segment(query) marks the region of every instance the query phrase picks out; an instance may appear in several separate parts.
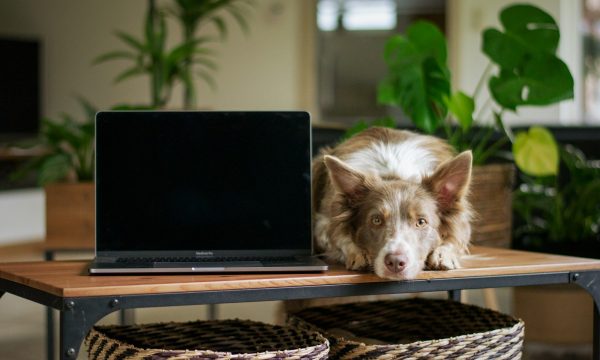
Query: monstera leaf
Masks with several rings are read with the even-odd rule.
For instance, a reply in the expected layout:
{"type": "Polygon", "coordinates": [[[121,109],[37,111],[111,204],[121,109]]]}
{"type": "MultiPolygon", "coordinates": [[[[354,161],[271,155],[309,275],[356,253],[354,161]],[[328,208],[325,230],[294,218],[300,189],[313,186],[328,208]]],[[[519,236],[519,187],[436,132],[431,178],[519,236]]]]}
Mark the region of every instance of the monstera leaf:
{"type": "Polygon", "coordinates": [[[397,35],[390,38],[386,44],[384,52],[384,58],[388,67],[388,76],[379,84],[378,95],[378,103],[400,106],[404,112],[418,128],[428,133],[432,133],[440,126],[448,111],[446,102],[450,95],[450,74],[446,64],[447,53],[445,37],[436,26],[427,22],[419,21],[410,26],[404,35],[397,35]]]}
{"type": "Polygon", "coordinates": [[[516,164],[520,170],[529,175],[536,176],[542,176],[557,175],[559,163],[559,153],[557,145],[552,134],[544,127],[532,127],[526,132],[522,132],[518,133],[513,144],[513,152],[516,164]]]}
{"type": "Polygon", "coordinates": [[[548,105],[567,99],[573,98],[573,79],[569,70],[565,63],[555,55],[560,36],[558,26],[551,16],[539,8],[528,5],[514,5],[503,10],[500,15],[500,20],[505,32],[495,29],[486,29],[483,34],[483,52],[501,69],[497,75],[490,78],[488,85],[494,100],[503,107],[515,111],[518,106],[527,105],[548,105]]]}

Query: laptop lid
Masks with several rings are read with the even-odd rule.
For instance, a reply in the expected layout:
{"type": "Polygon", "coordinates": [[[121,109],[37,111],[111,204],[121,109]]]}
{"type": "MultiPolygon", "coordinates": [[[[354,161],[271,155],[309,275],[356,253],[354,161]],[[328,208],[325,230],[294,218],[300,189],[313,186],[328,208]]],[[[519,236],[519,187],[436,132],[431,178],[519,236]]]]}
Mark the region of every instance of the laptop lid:
{"type": "Polygon", "coordinates": [[[309,114],[305,112],[199,112],[107,111],[96,114],[96,257],[147,256],[272,256],[310,255],[312,251],[310,192],[311,180],[311,131],[309,114]]]}

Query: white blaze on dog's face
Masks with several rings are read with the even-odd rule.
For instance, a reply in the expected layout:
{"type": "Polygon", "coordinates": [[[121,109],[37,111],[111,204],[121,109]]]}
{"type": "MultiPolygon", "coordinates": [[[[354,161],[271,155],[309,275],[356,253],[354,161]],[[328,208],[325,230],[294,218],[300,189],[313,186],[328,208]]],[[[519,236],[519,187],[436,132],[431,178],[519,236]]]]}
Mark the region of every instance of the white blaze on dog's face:
{"type": "Polygon", "coordinates": [[[339,225],[345,227],[347,234],[358,247],[363,251],[374,271],[380,277],[394,279],[413,279],[424,267],[428,256],[441,242],[440,226],[444,219],[444,212],[451,211],[451,204],[464,194],[470,178],[471,166],[471,152],[465,152],[438,167],[434,173],[419,183],[393,178],[383,179],[376,175],[359,172],[335,157],[326,156],[325,162],[330,173],[330,177],[339,197],[337,213],[346,215],[338,217],[349,223],[339,225]]]}

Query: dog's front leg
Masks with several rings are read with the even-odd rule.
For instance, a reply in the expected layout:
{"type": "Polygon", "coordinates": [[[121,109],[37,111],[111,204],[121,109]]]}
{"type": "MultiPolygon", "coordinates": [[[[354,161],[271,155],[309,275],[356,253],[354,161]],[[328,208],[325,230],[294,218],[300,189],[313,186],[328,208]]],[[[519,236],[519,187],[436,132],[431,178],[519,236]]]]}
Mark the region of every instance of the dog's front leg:
{"type": "Polygon", "coordinates": [[[451,243],[445,242],[436,248],[428,255],[427,264],[427,268],[431,270],[450,270],[460,268],[460,259],[462,252],[456,245],[451,243]]]}
{"type": "Polygon", "coordinates": [[[369,265],[368,259],[363,250],[358,247],[350,238],[344,240],[341,249],[346,267],[349,270],[359,270],[367,268],[369,265]]]}

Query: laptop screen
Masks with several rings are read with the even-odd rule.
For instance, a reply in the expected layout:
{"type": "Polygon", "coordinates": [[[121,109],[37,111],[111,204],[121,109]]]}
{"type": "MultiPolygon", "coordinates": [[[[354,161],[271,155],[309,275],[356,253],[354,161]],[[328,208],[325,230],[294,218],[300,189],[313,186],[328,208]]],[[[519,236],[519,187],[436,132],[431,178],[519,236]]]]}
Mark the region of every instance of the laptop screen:
{"type": "Polygon", "coordinates": [[[311,133],[309,115],[303,112],[99,112],[96,118],[96,252],[184,251],[273,250],[302,250],[310,254],[311,243],[310,187],[311,133]]]}

